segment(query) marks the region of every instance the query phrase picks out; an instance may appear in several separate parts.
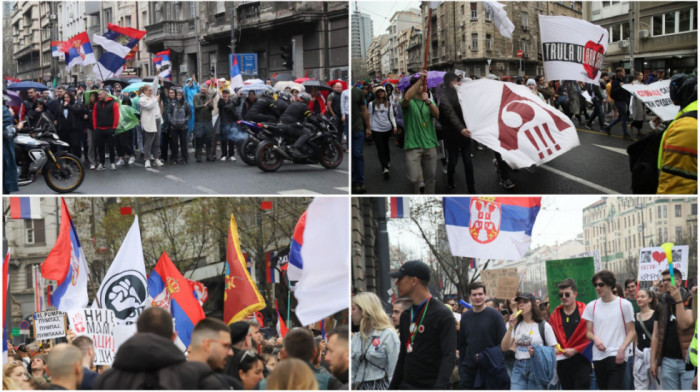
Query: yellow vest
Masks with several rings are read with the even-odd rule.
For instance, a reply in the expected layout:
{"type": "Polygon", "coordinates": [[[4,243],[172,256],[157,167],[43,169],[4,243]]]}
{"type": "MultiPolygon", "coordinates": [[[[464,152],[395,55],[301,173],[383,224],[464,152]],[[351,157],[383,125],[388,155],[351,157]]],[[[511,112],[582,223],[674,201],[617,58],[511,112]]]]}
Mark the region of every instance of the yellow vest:
{"type": "Polygon", "coordinates": [[[689,354],[690,362],[691,362],[693,366],[697,367],[698,365],[697,359],[698,343],[698,327],[700,324],[696,320],[696,324],[695,333],[691,342],[689,349],[689,354]]]}

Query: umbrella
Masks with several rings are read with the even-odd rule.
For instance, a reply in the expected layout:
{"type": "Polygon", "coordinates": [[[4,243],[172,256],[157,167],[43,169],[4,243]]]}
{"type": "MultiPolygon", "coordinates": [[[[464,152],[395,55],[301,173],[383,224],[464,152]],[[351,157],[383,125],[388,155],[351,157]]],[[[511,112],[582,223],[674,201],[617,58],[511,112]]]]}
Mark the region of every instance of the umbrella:
{"type": "Polygon", "coordinates": [[[263,83],[262,84],[258,83],[260,84],[246,85],[242,86],[237,92],[247,93],[250,91],[255,91],[258,95],[261,91],[265,90],[269,90],[274,91],[276,90],[271,86],[267,85],[263,83]]]}
{"type": "Polygon", "coordinates": [[[342,87],[342,90],[346,90],[348,87],[346,82],[342,80],[333,80],[328,82],[328,85],[332,87],[334,85],[337,83],[341,83],[342,87]]]}
{"type": "Polygon", "coordinates": [[[288,87],[291,89],[295,89],[300,92],[305,91],[305,87],[301,84],[290,81],[280,81],[275,84],[274,87],[277,91],[281,91],[280,92],[284,90],[288,87]]]}
{"type": "Polygon", "coordinates": [[[26,90],[30,88],[33,88],[38,91],[42,91],[49,90],[49,89],[46,85],[31,81],[23,81],[21,82],[16,82],[6,88],[9,90],[26,90]]]}
{"type": "Polygon", "coordinates": [[[298,78],[294,80],[294,82],[299,83],[303,83],[307,81],[314,80],[311,78],[304,77],[302,78],[298,78]]]}
{"type": "Polygon", "coordinates": [[[137,82],[139,83],[135,83],[131,84],[122,90],[122,93],[137,93],[138,91],[142,86],[151,84],[152,83],[144,82],[137,82]]]}
{"type": "Polygon", "coordinates": [[[21,97],[20,97],[18,93],[10,90],[5,90],[5,93],[9,98],[8,106],[19,106],[21,105],[23,101],[21,97]]]}
{"type": "Polygon", "coordinates": [[[324,82],[316,80],[309,80],[302,83],[303,87],[304,86],[308,89],[315,87],[319,88],[321,90],[325,90],[330,91],[332,90],[330,86],[324,82]]]}
{"type": "MultiPolygon", "coordinates": [[[[443,84],[443,78],[446,72],[440,71],[428,71],[427,80],[427,87],[432,88],[437,87],[443,84]]],[[[411,77],[416,76],[420,76],[420,73],[416,73],[415,75],[410,75],[405,77],[401,79],[396,87],[398,90],[403,91],[407,90],[410,85],[410,81],[411,77]]]]}
{"type": "Polygon", "coordinates": [[[244,85],[252,85],[265,84],[265,81],[264,81],[260,79],[248,79],[243,82],[244,85]]]}
{"type": "Polygon", "coordinates": [[[290,74],[292,73],[288,73],[286,72],[284,73],[276,74],[272,76],[270,80],[271,80],[272,83],[276,83],[282,81],[294,81],[295,77],[290,74]]]}
{"type": "MultiPolygon", "coordinates": [[[[169,80],[159,78],[159,85],[164,88],[168,89],[171,87],[175,86],[175,84],[169,80]]],[[[154,77],[150,76],[145,78],[144,77],[143,82],[153,83],[154,77]]]]}
{"type": "Polygon", "coordinates": [[[111,79],[106,79],[102,84],[106,86],[111,85],[118,83],[123,87],[127,86],[127,85],[131,84],[133,79],[121,78],[109,78],[111,79]]]}
{"type": "Polygon", "coordinates": [[[396,85],[401,80],[397,79],[386,79],[380,83],[382,84],[380,85],[385,85],[386,83],[390,83],[394,85],[396,85]]]}

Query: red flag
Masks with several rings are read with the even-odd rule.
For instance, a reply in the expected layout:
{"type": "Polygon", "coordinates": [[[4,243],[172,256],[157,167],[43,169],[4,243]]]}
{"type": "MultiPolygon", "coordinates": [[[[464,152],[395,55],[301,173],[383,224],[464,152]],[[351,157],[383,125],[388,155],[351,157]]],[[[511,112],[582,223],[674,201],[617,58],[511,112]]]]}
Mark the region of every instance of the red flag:
{"type": "Polygon", "coordinates": [[[228,237],[226,257],[225,290],[224,297],[224,321],[228,324],[242,320],[247,316],[266,307],[265,302],[248,272],[246,262],[241,251],[236,220],[232,213],[230,223],[230,228],[228,237]]]}
{"type": "Polygon", "coordinates": [[[277,328],[278,336],[283,338],[287,335],[288,329],[283,319],[280,315],[277,303],[277,301],[275,301],[275,307],[278,319],[277,326],[277,328]]]}
{"type": "Polygon", "coordinates": [[[271,210],[273,206],[273,202],[271,201],[262,201],[260,205],[260,208],[263,210],[271,210]]]}
{"type": "Polygon", "coordinates": [[[41,266],[41,273],[44,278],[48,280],[54,280],[62,283],[69,269],[72,249],[70,236],[71,228],[71,218],[64,199],[61,197],[61,217],[59,233],[58,237],[54,246],[41,266]]]}
{"type": "MultiPolygon", "coordinates": [[[[3,298],[8,298],[9,294],[9,269],[10,251],[9,247],[3,263],[3,288],[2,286],[3,292],[3,298]]],[[[6,326],[5,324],[6,320],[6,307],[7,301],[4,300],[2,306],[2,316],[3,330],[6,326]]]]}
{"type": "Polygon", "coordinates": [[[132,208],[130,207],[121,207],[120,210],[120,214],[123,215],[132,215],[132,208]]]}
{"type": "Polygon", "coordinates": [[[255,316],[257,321],[260,326],[260,327],[264,327],[264,318],[261,312],[257,311],[259,312],[255,312],[255,316]]]}

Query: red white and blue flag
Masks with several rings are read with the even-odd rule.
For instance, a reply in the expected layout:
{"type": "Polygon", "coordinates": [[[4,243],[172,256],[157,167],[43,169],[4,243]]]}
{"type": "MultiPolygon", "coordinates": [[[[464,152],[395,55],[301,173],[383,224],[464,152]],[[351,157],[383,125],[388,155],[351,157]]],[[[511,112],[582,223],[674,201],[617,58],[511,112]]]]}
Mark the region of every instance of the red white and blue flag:
{"type": "Polygon", "coordinates": [[[240,67],[238,63],[237,56],[233,54],[229,54],[230,66],[230,88],[235,89],[243,86],[243,81],[242,76],[240,71],[240,67]]]}
{"type": "Polygon", "coordinates": [[[87,32],[82,32],[69,39],[69,40],[63,43],[61,50],[65,53],[66,71],[69,71],[74,65],[83,65],[96,64],[96,59],[87,32]]]}
{"type": "Polygon", "coordinates": [[[122,27],[109,23],[107,32],[103,35],[94,34],[94,40],[95,44],[102,46],[104,50],[103,55],[94,67],[93,72],[101,81],[121,74],[126,61],[125,59],[132,49],[136,46],[139,41],[147,32],[127,27],[122,27]]]}
{"type": "Polygon", "coordinates": [[[159,73],[159,77],[162,79],[165,79],[172,80],[172,77],[171,68],[169,68],[159,73]]]}
{"type": "Polygon", "coordinates": [[[279,337],[283,338],[287,335],[288,329],[284,321],[279,312],[277,301],[275,301],[275,308],[278,322],[277,323],[277,332],[279,337]]]}
{"type": "Polygon", "coordinates": [[[189,280],[184,277],[165,252],[164,252],[148,278],[148,293],[153,299],[151,305],[169,310],[174,319],[175,329],[179,338],[186,347],[190,345],[193,328],[198,322],[206,317],[194,289],[189,280]]]}
{"type": "Polygon", "coordinates": [[[87,288],[89,271],[83,250],[64,199],[61,198],[61,218],[59,234],[54,246],[41,266],[41,274],[45,279],[57,281],[58,284],[53,292],[51,302],[58,310],[67,311],[84,308],[88,305],[88,297],[87,288]]]}
{"type": "Polygon", "coordinates": [[[161,59],[160,64],[162,66],[168,65],[172,65],[170,58],[170,49],[168,49],[154,54],[157,56],[161,59]]]}
{"type": "Polygon", "coordinates": [[[10,219],[41,219],[40,198],[38,197],[10,197],[10,219]]]}
{"type": "Polygon", "coordinates": [[[444,214],[446,229],[451,251],[454,256],[494,259],[517,260],[521,259],[529,249],[532,229],[540,208],[540,197],[515,197],[475,198],[448,197],[443,199],[444,214]]]}
{"type": "Polygon", "coordinates": [[[408,218],[410,215],[410,210],[408,198],[400,197],[390,197],[390,218],[408,218]]]}
{"type": "Polygon", "coordinates": [[[52,57],[59,57],[63,56],[63,52],[64,53],[62,49],[65,42],[63,41],[51,41],[51,47],[52,57]]]}
{"type": "Polygon", "coordinates": [[[306,210],[301,216],[296,224],[290,246],[289,261],[287,271],[287,276],[289,281],[297,281],[301,279],[303,267],[303,260],[301,254],[301,250],[303,245],[306,222],[306,210]]]}
{"type": "Polygon", "coordinates": [[[275,255],[275,252],[266,252],[265,264],[266,278],[266,283],[280,283],[280,277],[279,272],[276,268],[276,265],[271,262],[275,255]]]}
{"type": "Polygon", "coordinates": [[[156,68],[156,69],[160,69],[162,65],[162,57],[155,57],[151,60],[153,61],[156,68]]]}

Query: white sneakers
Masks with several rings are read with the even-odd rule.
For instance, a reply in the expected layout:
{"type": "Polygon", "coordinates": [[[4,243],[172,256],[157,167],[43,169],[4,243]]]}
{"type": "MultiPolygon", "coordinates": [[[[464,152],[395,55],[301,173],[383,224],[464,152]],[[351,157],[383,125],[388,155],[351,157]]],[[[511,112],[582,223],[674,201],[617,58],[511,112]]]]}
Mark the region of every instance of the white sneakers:
{"type": "Polygon", "coordinates": [[[111,163],[110,168],[112,170],[116,170],[117,168],[115,164],[116,163],[111,163]]]}
{"type": "Polygon", "coordinates": [[[121,166],[125,164],[124,160],[122,159],[124,158],[120,158],[116,163],[116,166],[121,166]]]}
{"type": "Polygon", "coordinates": [[[130,165],[134,164],[136,159],[135,158],[134,156],[131,156],[128,161],[129,166],[130,165]]]}
{"type": "Polygon", "coordinates": [[[150,160],[146,160],[144,166],[147,169],[151,167],[151,165],[150,160]]]}
{"type": "Polygon", "coordinates": [[[159,167],[164,166],[164,163],[159,159],[155,159],[155,166],[159,167]]]}

